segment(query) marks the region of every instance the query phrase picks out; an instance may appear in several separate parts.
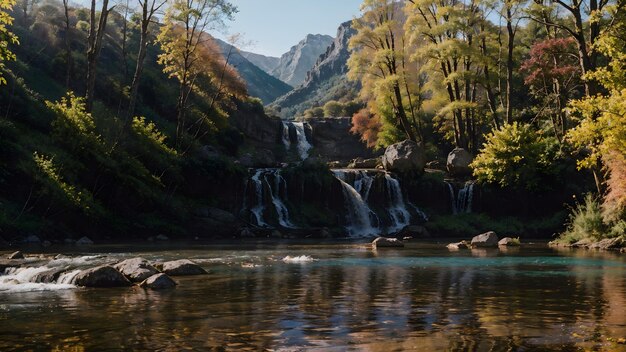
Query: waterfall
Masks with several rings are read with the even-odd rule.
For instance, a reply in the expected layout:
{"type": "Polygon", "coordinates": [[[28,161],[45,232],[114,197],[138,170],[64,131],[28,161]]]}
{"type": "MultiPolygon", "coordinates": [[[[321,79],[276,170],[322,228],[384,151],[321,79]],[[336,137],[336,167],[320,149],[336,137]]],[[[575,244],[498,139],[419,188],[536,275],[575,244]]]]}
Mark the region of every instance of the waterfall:
{"type": "Polygon", "coordinates": [[[290,149],[291,145],[291,142],[289,128],[290,123],[283,121],[282,124],[283,127],[282,132],[282,141],[286,148],[286,149],[290,149]]]}
{"type": "Polygon", "coordinates": [[[302,160],[308,158],[310,149],[312,148],[312,145],[308,142],[305,131],[305,127],[303,122],[294,122],[292,123],[295,128],[297,136],[297,149],[300,156],[302,160]]]}
{"type": "Polygon", "coordinates": [[[286,198],[286,183],[284,179],[280,174],[280,170],[276,169],[273,173],[275,184],[275,190],[269,182],[266,176],[266,182],[268,185],[271,198],[275,208],[278,215],[278,219],[279,223],[282,227],[289,228],[293,228],[295,227],[291,222],[289,218],[289,213],[287,208],[283,202],[280,197],[281,186],[285,185],[284,186],[284,193],[286,198]]]}
{"type": "MultiPolygon", "coordinates": [[[[287,190],[287,186],[286,182],[282,176],[279,169],[258,169],[250,179],[254,185],[256,204],[249,209],[254,216],[258,226],[265,227],[270,227],[269,223],[264,219],[266,192],[266,189],[278,216],[278,222],[282,227],[289,228],[297,227],[291,222],[288,209],[285,204],[281,196],[286,198],[287,190]]],[[[244,202],[244,211],[247,207],[247,202],[244,202]]]]}
{"type": "Polygon", "coordinates": [[[255,194],[257,202],[250,210],[256,219],[257,225],[263,227],[267,227],[268,225],[263,218],[263,213],[265,209],[263,193],[263,182],[261,181],[261,177],[265,170],[266,169],[258,169],[255,174],[251,178],[251,180],[254,184],[255,194]]]}
{"type": "Polygon", "coordinates": [[[475,183],[471,181],[467,181],[464,185],[458,192],[458,194],[456,197],[452,184],[445,182],[447,184],[450,194],[452,211],[454,215],[461,213],[472,213],[472,204],[474,196],[474,189],[475,183]]]}
{"type": "Polygon", "coordinates": [[[354,183],[354,188],[361,196],[364,201],[367,202],[369,197],[370,190],[373,183],[374,179],[373,177],[367,174],[367,171],[361,170],[355,170],[356,176],[354,183]]]}
{"type": "Polygon", "coordinates": [[[411,215],[407,209],[405,204],[400,185],[398,180],[393,178],[389,173],[385,173],[385,183],[390,203],[389,207],[387,209],[390,216],[393,222],[387,231],[392,232],[397,232],[409,224],[411,219],[411,215]]]}
{"type": "Polygon", "coordinates": [[[371,216],[375,214],[369,207],[359,192],[351,185],[346,182],[347,178],[346,172],[341,170],[334,170],[333,172],[335,176],[341,183],[345,200],[346,209],[348,213],[348,222],[349,224],[346,228],[350,236],[361,236],[370,235],[378,233],[378,229],[373,227],[371,216]]]}

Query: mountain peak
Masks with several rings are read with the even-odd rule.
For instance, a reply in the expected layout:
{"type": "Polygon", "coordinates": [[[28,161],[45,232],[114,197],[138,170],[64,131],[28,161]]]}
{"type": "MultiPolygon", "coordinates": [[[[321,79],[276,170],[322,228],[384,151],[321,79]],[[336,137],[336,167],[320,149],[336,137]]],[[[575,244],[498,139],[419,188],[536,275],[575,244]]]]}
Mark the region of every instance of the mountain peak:
{"type": "Polygon", "coordinates": [[[309,34],[286,53],[282,55],[275,69],[270,72],[273,76],[293,86],[297,86],[305,80],[307,72],[311,69],[321,54],[325,52],[329,46],[333,43],[334,38],[328,35],[318,34],[309,34]]]}

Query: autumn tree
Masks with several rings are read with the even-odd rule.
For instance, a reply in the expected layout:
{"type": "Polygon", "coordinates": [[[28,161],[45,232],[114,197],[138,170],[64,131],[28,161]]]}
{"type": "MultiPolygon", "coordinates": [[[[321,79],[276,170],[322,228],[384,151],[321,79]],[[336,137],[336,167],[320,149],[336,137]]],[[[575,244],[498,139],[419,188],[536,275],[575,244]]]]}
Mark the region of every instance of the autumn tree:
{"type": "MultiPolygon", "coordinates": [[[[190,97],[194,91],[198,91],[199,81],[205,80],[212,81],[216,77],[221,77],[223,83],[224,73],[228,69],[227,65],[222,65],[214,59],[221,57],[219,49],[207,31],[211,30],[220,25],[227,19],[232,19],[233,14],[237,11],[236,7],[224,0],[174,0],[169,6],[164,17],[164,22],[157,39],[162,51],[157,61],[164,66],[164,72],[179,81],[179,92],[177,100],[177,125],[176,134],[177,144],[180,145],[181,139],[187,128],[186,116],[190,97]],[[221,72],[219,68],[225,69],[221,72]]],[[[233,71],[231,76],[236,75],[233,71]]]]}
{"type": "Polygon", "coordinates": [[[420,78],[415,71],[410,72],[408,62],[408,46],[403,29],[404,19],[402,9],[402,4],[391,0],[365,0],[361,6],[362,16],[353,20],[352,26],[356,30],[356,34],[350,39],[349,45],[353,50],[349,62],[349,78],[360,81],[362,86],[361,99],[366,102],[372,114],[381,119],[382,127],[381,132],[385,132],[389,135],[399,133],[406,139],[417,141],[421,139],[418,120],[419,103],[420,99],[416,97],[419,93],[413,89],[420,78]]]}
{"type": "Polygon", "coordinates": [[[90,10],[90,23],[87,41],[87,66],[86,89],[85,97],[86,111],[90,113],[93,107],[95,83],[96,79],[96,71],[97,63],[103,43],[108,17],[114,6],[109,9],[109,0],[102,0],[99,16],[96,15],[97,7],[96,0],[92,0],[90,10]]]}
{"type": "Polygon", "coordinates": [[[559,38],[555,39],[548,39],[535,43],[531,48],[528,59],[523,62],[521,70],[525,75],[525,84],[530,87],[531,93],[541,104],[537,112],[537,117],[547,117],[550,121],[555,137],[561,140],[569,127],[568,118],[565,109],[570,99],[575,97],[576,90],[580,87],[581,69],[577,62],[576,45],[574,40],[570,38],[559,38]]]}
{"type": "Polygon", "coordinates": [[[13,44],[19,44],[18,39],[7,27],[13,23],[13,18],[9,15],[8,11],[11,11],[15,4],[15,0],[0,0],[0,85],[6,84],[6,80],[2,75],[5,67],[4,61],[14,60],[16,59],[15,54],[10,50],[9,46],[13,44]]]}
{"type": "Polygon", "coordinates": [[[128,126],[134,115],[136,105],[140,82],[143,71],[147,49],[149,42],[149,27],[152,22],[155,15],[165,4],[167,0],[139,0],[139,4],[141,8],[140,31],[140,39],[135,69],[130,87],[129,100],[127,115],[128,126]]]}
{"type": "MultiPolygon", "coordinates": [[[[596,49],[596,43],[603,26],[607,22],[605,18],[607,7],[611,5],[612,0],[537,0],[531,12],[531,18],[549,28],[553,28],[574,39],[577,45],[578,59],[582,74],[585,75],[595,70],[598,66],[599,53],[596,49]],[[561,15],[564,11],[565,16],[561,15]]],[[[598,91],[597,84],[592,80],[584,79],[585,96],[595,95],[598,91]]]]}
{"type": "Polygon", "coordinates": [[[484,4],[477,0],[462,2],[451,0],[438,1],[432,0],[408,1],[406,8],[407,16],[406,31],[411,34],[410,39],[417,49],[412,55],[413,60],[420,60],[425,63],[420,66],[421,72],[429,76],[430,88],[435,94],[446,97],[447,102],[439,109],[437,117],[441,120],[441,128],[446,132],[450,132],[451,138],[456,146],[476,151],[487,109],[491,111],[491,120],[496,127],[500,124],[492,84],[495,78],[493,69],[494,27],[488,22],[484,4]]]}

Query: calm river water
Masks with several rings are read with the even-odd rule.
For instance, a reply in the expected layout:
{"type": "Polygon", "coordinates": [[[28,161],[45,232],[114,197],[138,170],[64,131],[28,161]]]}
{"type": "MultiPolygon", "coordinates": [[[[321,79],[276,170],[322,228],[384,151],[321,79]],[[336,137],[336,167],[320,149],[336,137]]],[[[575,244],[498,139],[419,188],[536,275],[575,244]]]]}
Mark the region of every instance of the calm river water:
{"type": "Polygon", "coordinates": [[[0,286],[0,350],[164,350],[168,351],[197,350],[369,351],[440,350],[501,351],[529,350],[556,351],[593,350],[626,351],[626,346],[616,342],[626,336],[626,255],[583,251],[559,251],[540,245],[513,250],[465,250],[450,252],[440,244],[412,244],[403,249],[374,251],[361,244],[334,243],[326,245],[288,244],[249,244],[245,246],[196,246],[185,249],[159,248],[139,249],[105,248],[95,249],[97,254],[74,253],[75,260],[94,265],[138,256],[157,261],[182,258],[195,260],[210,272],[208,276],[177,278],[177,289],[159,292],[134,288],[112,289],[85,289],[62,285],[29,285],[11,281],[0,286]]]}

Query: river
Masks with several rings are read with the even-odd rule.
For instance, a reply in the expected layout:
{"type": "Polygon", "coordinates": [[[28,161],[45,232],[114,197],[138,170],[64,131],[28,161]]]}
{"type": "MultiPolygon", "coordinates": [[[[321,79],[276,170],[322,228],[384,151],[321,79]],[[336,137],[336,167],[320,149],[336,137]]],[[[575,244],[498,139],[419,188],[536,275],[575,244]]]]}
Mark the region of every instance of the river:
{"type": "Polygon", "coordinates": [[[94,265],[139,256],[154,261],[183,258],[192,259],[208,270],[210,275],[176,278],[179,287],[164,291],[147,291],[139,288],[89,289],[49,284],[33,285],[7,280],[0,287],[0,350],[73,350],[126,349],[139,350],[317,350],[330,351],[456,350],[499,351],[522,350],[565,351],[584,349],[626,351],[626,345],[617,344],[618,339],[626,337],[626,259],[618,254],[552,249],[542,244],[507,250],[465,250],[451,252],[441,243],[413,243],[402,249],[373,250],[364,244],[338,242],[325,244],[301,243],[260,243],[166,247],[95,247],[88,253],[71,253],[73,261],[94,265]]]}

